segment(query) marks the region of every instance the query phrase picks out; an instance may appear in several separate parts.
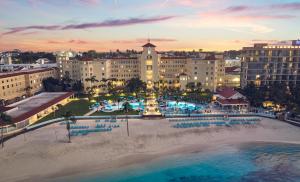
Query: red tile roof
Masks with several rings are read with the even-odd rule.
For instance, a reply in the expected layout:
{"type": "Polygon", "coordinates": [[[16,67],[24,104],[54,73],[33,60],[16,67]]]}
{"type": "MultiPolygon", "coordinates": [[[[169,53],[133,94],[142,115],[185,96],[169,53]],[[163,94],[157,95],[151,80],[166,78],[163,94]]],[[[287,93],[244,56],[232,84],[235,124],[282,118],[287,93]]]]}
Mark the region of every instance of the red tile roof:
{"type": "Polygon", "coordinates": [[[111,59],[139,59],[136,57],[111,57],[113,58],[108,58],[111,59]]]}
{"type": "Polygon", "coordinates": [[[0,112],[5,112],[15,107],[10,107],[0,106],[0,112]]]}
{"type": "Polygon", "coordinates": [[[156,47],[156,46],[150,43],[148,43],[142,46],[143,47],[156,47]]]}
{"type": "Polygon", "coordinates": [[[9,72],[2,73],[0,74],[0,78],[5,78],[21,75],[28,74],[32,74],[36,73],[49,71],[54,70],[56,69],[54,68],[41,68],[37,69],[32,69],[19,71],[9,72]]]}
{"type": "Polygon", "coordinates": [[[179,57],[173,56],[169,56],[171,57],[161,57],[161,59],[187,59],[187,57],[177,56],[179,57]]]}
{"type": "Polygon", "coordinates": [[[232,88],[231,88],[225,87],[227,88],[223,88],[222,90],[217,91],[217,94],[221,95],[222,97],[229,98],[234,95],[238,93],[237,91],[236,91],[232,88]]]}
{"type": "MultiPolygon", "coordinates": [[[[16,117],[12,118],[13,122],[13,123],[17,123],[29,118],[34,115],[59,102],[62,100],[67,98],[73,95],[73,92],[68,92],[64,94],[40,106],[35,108],[32,110],[22,114],[16,117]]],[[[3,123],[0,119],[0,127],[1,125],[5,125],[7,124],[3,123]]]]}

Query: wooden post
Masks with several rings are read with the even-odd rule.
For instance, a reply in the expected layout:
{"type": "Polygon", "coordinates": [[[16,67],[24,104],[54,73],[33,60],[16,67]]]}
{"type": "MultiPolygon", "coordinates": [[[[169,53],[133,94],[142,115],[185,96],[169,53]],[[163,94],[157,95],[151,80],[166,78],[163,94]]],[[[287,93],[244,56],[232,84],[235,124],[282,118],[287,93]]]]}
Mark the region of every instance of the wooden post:
{"type": "Polygon", "coordinates": [[[4,147],[4,136],[3,129],[4,127],[2,125],[1,134],[1,145],[3,149],[4,147]]]}
{"type": "Polygon", "coordinates": [[[126,114],[127,124],[127,133],[129,137],[129,127],[128,116],[126,114]]]}
{"type": "Polygon", "coordinates": [[[71,143],[71,139],[70,130],[70,121],[68,119],[67,124],[68,135],[69,143],[71,143]]]}

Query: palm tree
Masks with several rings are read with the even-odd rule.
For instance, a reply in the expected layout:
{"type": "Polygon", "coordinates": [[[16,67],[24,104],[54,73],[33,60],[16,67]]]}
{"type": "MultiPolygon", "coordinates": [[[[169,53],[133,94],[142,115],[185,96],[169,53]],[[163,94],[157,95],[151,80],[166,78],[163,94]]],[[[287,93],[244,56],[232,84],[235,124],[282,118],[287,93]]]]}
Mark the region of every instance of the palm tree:
{"type": "Polygon", "coordinates": [[[90,82],[90,88],[93,88],[93,84],[96,82],[98,82],[100,81],[96,79],[96,76],[91,76],[90,78],[86,78],[85,81],[90,82]]]}
{"type": "MultiPolygon", "coordinates": [[[[1,119],[3,123],[10,124],[12,123],[12,118],[8,115],[3,112],[1,113],[0,114],[0,121],[1,119]]],[[[3,149],[4,146],[4,124],[1,129],[1,145],[3,149]]]]}
{"type": "Polygon", "coordinates": [[[55,105],[54,108],[54,118],[56,114],[56,111],[61,109],[62,108],[62,104],[57,104],[55,109],[55,105]]]}
{"type": "Polygon", "coordinates": [[[117,98],[118,109],[119,111],[119,104],[121,101],[121,99],[119,98],[117,98]]]}
{"type": "Polygon", "coordinates": [[[97,87],[95,86],[91,87],[87,87],[88,95],[88,99],[91,100],[96,93],[95,90],[97,87]]]}
{"type": "Polygon", "coordinates": [[[77,121],[75,120],[71,111],[67,111],[63,116],[66,122],[67,122],[66,124],[66,128],[68,132],[68,135],[69,143],[71,143],[71,139],[70,128],[70,121],[75,122],[77,121]]]}
{"type": "Polygon", "coordinates": [[[126,114],[127,128],[127,133],[129,137],[129,130],[128,115],[127,115],[129,108],[130,110],[130,106],[129,102],[126,101],[123,105],[123,110],[126,114]]]}

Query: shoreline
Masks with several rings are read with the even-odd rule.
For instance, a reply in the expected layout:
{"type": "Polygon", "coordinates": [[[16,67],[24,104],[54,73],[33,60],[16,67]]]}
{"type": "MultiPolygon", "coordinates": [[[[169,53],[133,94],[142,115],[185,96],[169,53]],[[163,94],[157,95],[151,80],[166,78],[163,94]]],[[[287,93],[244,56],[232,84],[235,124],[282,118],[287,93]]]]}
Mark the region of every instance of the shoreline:
{"type": "MultiPolygon", "coordinates": [[[[16,181],[20,182],[33,181],[61,181],[61,179],[71,179],[108,173],[115,170],[121,170],[131,166],[141,165],[154,161],[158,161],[169,156],[176,155],[184,155],[194,153],[203,153],[212,151],[224,145],[235,146],[252,143],[277,143],[300,144],[300,128],[276,120],[261,118],[262,122],[258,125],[254,127],[247,127],[243,126],[233,127],[189,129],[176,129],[171,127],[172,124],[166,120],[143,120],[135,119],[130,121],[130,137],[127,136],[125,123],[119,123],[121,127],[109,133],[97,133],[86,136],[72,137],[72,144],[65,143],[66,139],[66,132],[65,127],[58,124],[50,125],[44,128],[34,131],[26,136],[26,140],[19,136],[7,142],[4,150],[0,151],[0,168],[3,172],[1,181],[16,181]]],[[[84,121],[79,124],[95,124],[90,121],[84,121]]]]}
{"type": "Polygon", "coordinates": [[[189,146],[176,149],[178,150],[167,151],[162,153],[150,154],[132,154],[127,156],[123,156],[113,161],[107,161],[111,164],[105,164],[107,163],[102,164],[102,167],[97,166],[91,167],[88,169],[85,168],[85,171],[77,169],[69,169],[69,171],[62,171],[61,173],[53,174],[45,178],[49,178],[52,180],[57,181],[64,181],[64,179],[78,179],[90,176],[98,176],[105,175],[105,173],[111,174],[115,172],[111,170],[122,171],[130,168],[134,168],[137,166],[142,166],[147,163],[160,161],[169,157],[179,156],[183,156],[191,154],[206,153],[214,149],[219,149],[225,146],[236,147],[243,145],[264,144],[291,144],[300,146],[300,142],[294,141],[250,141],[248,142],[239,142],[224,144],[221,146],[209,146],[210,148],[204,150],[199,148],[204,146],[189,146]],[[79,171],[81,172],[74,172],[79,171]]]}

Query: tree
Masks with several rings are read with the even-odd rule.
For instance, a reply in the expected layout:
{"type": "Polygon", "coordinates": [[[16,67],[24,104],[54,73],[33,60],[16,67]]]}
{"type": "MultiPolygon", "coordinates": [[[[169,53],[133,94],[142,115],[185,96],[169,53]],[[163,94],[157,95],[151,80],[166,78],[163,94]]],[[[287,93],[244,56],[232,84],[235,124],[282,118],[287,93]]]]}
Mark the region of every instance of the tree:
{"type": "Polygon", "coordinates": [[[186,89],[187,89],[191,91],[192,92],[194,92],[196,88],[196,86],[194,82],[189,82],[188,84],[187,82],[186,89]]]}
{"type": "Polygon", "coordinates": [[[287,89],[287,85],[282,83],[273,83],[275,84],[271,85],[270,94],[270,99],[275,103],[273,104],[286,105],[287,103],[288,92],[287,89]]]}
{"type": "Polygon", "coordinates": [[[98,82],[100,81],[96,79],[96,76],[92,76],[89,78],[84,79],[88,82],[90,82],[90,87],[87,87],[88,94],[89,96],[89,100],[94,96],[96,92],[95,93],[95,89],[98,87],[93,85],[95,84],[93,83],[98,82]]]}
{"type": "Polygon", "coordinates": [[[130,103],[126,101],[126,102],[123,103],[123,111],[127,113],[131,108],[132,110],[130,103]]]}
{"type": "Polygon", "coordinates": [[[99,82],[100,81],[96,79],[96,76],[91,76],[90,78],[86,78],[85,81],[90,82],[90,87],[93,87],[93,85],[95,82],[99,82]]]}
{"type": "Polygon", "coordinates": [[[129,93],[138,93],[142,91],[146,91],[146,83],[141,80],[138,78],[133,78],[129,80],[126,83],[125,90],[129,93]]]}
{"type": "Polygon", "coordinates": [[[43,81],[44,90],[48,92],[56,92],[63,91],[63,87],[58,79],[52,78],[54,77],[51,77],[47,78],[43,79],[42,83],[43,81]]]}
{"type": "Polygon", "coordinates": [[[123,103],[123,110],[126,114],[127,126],[127,133],[129,137],[129,128],[128,117],[127,112],[128,114],[129,109],[131,109],[131,105],[130,107],[129,101],[128,103],[127,101],[123,103]]]}
{"type": "Polygon", "coordinates": [[[72,90],[76,92],[77,94],[78,97],[81,92],[82,92],[84,87],[83,86],[82,82],[80,81],[75,81],[72,87],[72,90]]]}
{"type": "Polygon", "coordinates": [[[24,90],[26,93],[27,97],[31,96],[31,90],[34,89],[30,86],[26,87],[24,90]]]}
{"type": "Polygon", "coordinates": [[[257,107],[257,106],[261,106],[261,105],[263,101],[260,96],[259,94],[259,90],[256,87],[254,83],[255,82],[251,82],[251,83],[247,85],[244,89],[241,90],[242,94],[243,94],[247,97],[250,102],[250,104],[257,107]]]}
{"type": "Polygon", "coordinates": [[[197,82],[199,83],[196,83],[195,88],[197,92],[200,92],[202,90],[202,86],[201,82],[197,82]]]}
{"type": "Polygon", "coordinates": [[[300,96],[299,98],[300,92],[300,85],[296,85],[298,86],[290,86],[289,89],[290,87],[290,91],[289,102],[287,103],[290,103],[289,109],[300,113],[300,96]]]}
{"type": "Polygon", "coordinates": [[[72,81],[69,71],[66,71],[62,79],[62,83],[64,90],[69,90],[69,89],[71,86],[72,81]]]}
{"type": "MultiPolygon", "coordinates": [[[[8,115],[3,112],[1,113],[0,114],[0,121],[1,121],[5,124],[11,124],[12,122],[12,118],[8,115]]],[[[1,129],[1,145],[3,149],[4,146],[4,124],[1,129]]]]}
{"type": "Polygon", "coordinates": [[[67,111],[63,116],[66,122],[66,128],[68,132],[68,135],[69,143],[71,143],[71,139],[70,128],[70,121],[75,122],[77,121],[75,120],[71,111],[67,111]]]}

